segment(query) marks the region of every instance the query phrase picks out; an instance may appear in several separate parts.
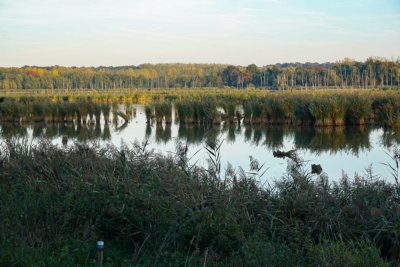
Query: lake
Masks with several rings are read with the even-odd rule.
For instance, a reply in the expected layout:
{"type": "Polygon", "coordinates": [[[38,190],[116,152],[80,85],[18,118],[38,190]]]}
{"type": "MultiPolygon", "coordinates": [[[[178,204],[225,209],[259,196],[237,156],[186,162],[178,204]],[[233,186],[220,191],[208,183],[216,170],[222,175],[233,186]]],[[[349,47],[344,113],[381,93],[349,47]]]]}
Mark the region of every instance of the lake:
{"type": "MultiPolygon", "coordinates": [[[[286,151],[295,149],[298,156],[305,161],[305,168],[311,170],[311,164],[320,164],[323,170],[331,180],[338,181],[344,172],[352,177],[355,173],[363,174],[370,165],[375,173],[390,182],[394,181],[387,167],[380,163],[385,162],[392,163],[388,153],[399,145],[400,135],[398,131],[387,130],[380,128],[365,126],[341,127],[311,127],[277,126],[254,126],[235,123],[230,125],[223,123],[219,126],[209,128],[190,125],[180,125],[176,123],[158,125],[154,124],[148,125],[144,113],[144,107],[140,105],[133,105],[134,113],[127,124],[120,117],[118,121],[107,124],[102,119],[100,124],[81,125],[73,124],[18,124],[2,123],[0,135],[1,140],[8,138],[21,138],[31,142],[35,142],[43,138],[51,140],[55,144],[63,145],[63,137],[68,137],[68,144],[75,142],[93,142],[102,145],[112,144],[118,146],[125,144],[129,146],[135,142],[148,141],[148,148],[166,155],[174,155],[176,142],[180,141],[188,145],[188,154],[192,162],[206,167],[209,155],[205,148],[205,141],[219,139],[222,143],[220,150],[222,169],[226,168],[228,162],[237,169],[240,165],[245,171],[249,171],[250,156],[258,160],[260,164],[264,164],[265,175],[260,179],[267,181],[279,178],[285,173],[288,159],[278,158],[273,157],[273,151],[286,151]]],[[[121,105],[120,109],[124,111],[125,106],[121,105]]]]}

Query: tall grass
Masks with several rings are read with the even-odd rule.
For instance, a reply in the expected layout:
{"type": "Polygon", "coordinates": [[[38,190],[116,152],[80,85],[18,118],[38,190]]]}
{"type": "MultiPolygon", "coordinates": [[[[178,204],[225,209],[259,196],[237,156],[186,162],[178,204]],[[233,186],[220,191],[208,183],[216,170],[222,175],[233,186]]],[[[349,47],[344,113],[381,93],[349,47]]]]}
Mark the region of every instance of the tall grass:
{"type": "MultiPolygon", "coordinates": [[[[372,175],[356,176],[353,180],[345,176],[338,182],[329,182],[325,175],[313,176],[305,170],[302,165],[289,163],[287,172],[282,178],[269,186],[264,186],[254,179],[254,158],[250,174],[230,167],[216,177],[215,169],[205,169],[189,164],[188,159],[191,152],[180,149],[175,156],[167,157],[153,153],[146,148],[147,144],[135,144],[131,147],[101,147],[76,144],[62,149],[48,143],[29,146],[23,143],[5,142],[0,149],[0,247],[0,266],[91,266],[95,258],[95,241],[101,239],[106,241],[106,264],[115,266],[128,265],[155,266],[231,266],[235,265],[248,266],[387,266],[398,264],[400,212],[400,206],[394,185],[377,179],[372,175]]],[[[213,155],[219,154],[218,147],[214,145],[213,155]]]]}
{"type": "MultiPolygon", "coordinates": [[[[176,120],[181,123],[202,125],[219,124],[223,120],[231,124],[242,119],[245,124],[299,125],[332,126],[375,124],[392,128],[400,127],[400,93],[396,91],[370,91],[366,92],[348,91],[341,92],[329,91],[307,92],[278,92],[274,93],[257,90],[227,91],[199,91],[195,90],[178,95],[178,91],[171,91],[148,92],[146,114],[148,122],[153,119],[158,123],[172,123],[172,106],[175,107],[176,120]]],[[[8,122],[33,121],[50,121],[50,117],[57,122],[65,121],[70,122],[76,120],[85,124],[88,116],[89,122],[98,121],[102,112],[108,114],[107,105],[117,105],[121,103],[129,103],[141,99],[141,97],[124,95],[119,97],[113,96],[89,97],[56,97],[51,99],[42,97],[32,98],[24,97],[3,99],[0,105],[0,120],[8,122]]],[[[113,107],[114,119],[118,116],[118,111],[113,107]]],[[[125,115],[129,116],[131,110],[125,115]]]]}

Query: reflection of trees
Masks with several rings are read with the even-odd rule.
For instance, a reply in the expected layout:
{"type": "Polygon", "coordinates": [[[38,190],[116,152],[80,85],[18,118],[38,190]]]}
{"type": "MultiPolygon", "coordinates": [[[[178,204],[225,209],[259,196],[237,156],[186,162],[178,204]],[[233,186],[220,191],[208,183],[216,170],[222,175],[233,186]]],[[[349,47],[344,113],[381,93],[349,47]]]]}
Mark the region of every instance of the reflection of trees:
{"type": "Polygon", "coordinates": [[[389,148],[393,146],[398,146],[400,143],[400,131],[398,130],[389,129],[385,129],[381,137],[381,141],[382,145],[386,148],[389,148]]]}

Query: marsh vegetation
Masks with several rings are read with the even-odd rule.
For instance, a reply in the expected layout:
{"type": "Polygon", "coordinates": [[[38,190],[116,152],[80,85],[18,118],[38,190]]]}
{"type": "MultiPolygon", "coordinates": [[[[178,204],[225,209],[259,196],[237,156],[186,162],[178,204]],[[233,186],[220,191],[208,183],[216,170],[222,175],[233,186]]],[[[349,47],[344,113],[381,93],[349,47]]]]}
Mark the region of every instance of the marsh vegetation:
{"type": "Polygon", "coordinates": [[[399,263],[400,193],[398,174],[399,151],[393,149],[399,143],[400,95],[397,91],[371,91],[362,93],[353,91],[277,92],[232,90],[188,91],[174,90],[170,92],[126,91],[119,95],[64,95],[2,98],[0,104],[1,137],[0,162],[0,265],[28,266],[37,265],[90,266],[94,263],[95,243],[99,238],[107,241],[106,266],[214,266],[261,266],[265,265],[278,266],[395,266],[399,263]],[[326,173],[312,174],[308,164],[301,160],[287,161],[287,169],[278,179],[269,177],[268,166],[250,156],[250,167],[222,165],[220,135],[226,135],[226,142],[235,142],[239,135],[252,144],[270,149],[281,149],[286,135],[292,136],[296,149],[307,149],[317,152],[343,150],[357,151],[370,148],[369,134],[375,127],[383,127],[382,141],[392,152],[388,165],[394,176],[378,178],[371,169],[363,174],[350,177],[344,174],[340,179],[329,179],[326,173]],[[168,142],[176,129],[178,137],[174,153],[159,154],[151,150],[147,142],[117,147],[109,143],[87,145],[88,140],[110,140],[113,132],[123,131],[129,121],[136,120],[137,112],[142,112],[144,124],[136,129],[150,136],[153,130],[157,144],[168,142]],[[201,144],[209,157],[208,166],[193,163],[190,144],[201,144]],[[51,138],[63,136],[74,141],[62,147],[50,142],[51,138]],[[15,141],[27,137],[30,130],[37,141],[29,144],[15,141]],[[132,103],[142,103],[140,108],[132,103]]]}
{"type": "Polygon", "coordinates": [[[146,103],[146,114],[148,123],[153,119],[158,123],[164,122],[168,124],[172,123],[172,106],[174,106],[175,116],[181,124],[202,124],[206,125],[219,124],[223,121],[231,123],[243,120],[244,124],[261,125],[285,125],[337,126],[373,124],[388,127],[398,127],[400,123],[400,94],[396,91],[379,91],[363,92],[351,91],[337,92],[333,91],[272,93],[258,90],[242,91],[203,91],[195,90],[181,94],[179,91],[165,92],[161,91],[150,94],[143,92],[134,92],[133,94],[108,96],[101,95],[92,97],[76,96],[32,97],[15,97],[2,98],[0,104],[0,121],[7,122],[34,121],[39,122],[69,122],[76,121],[80,123],[99,121],[102,113],[108,123],[111,110],[115,117],[120,116],[126,120],[129,114],[120,113],[115,103],[146,103]]]}
{"type": "MultiPolygon", "coordinates": [[[[189,155],[181,142],[177,144],[175,156],[166,157],[149,151],[144,144],[137,143],[131,147],[96,147],[77,143],[67,148],[61,148],[45,142],[35,145],[7,142],[1,146],[0,199],[0,242],[1,248],[0,265],[29,266],[38,264],[72,266],[88,266],[93,264],[95,256],[94,247],[97,239],[106,240],[106,266],[154,265],[173,266],[187,265],[194,266],[212,265],[225,266],[239,265],[252,266],[270,265],[275,266],[388,266],[398,264],[400,225],[399,184],[385,182],[370,175],[351,177],[343,176],[339,182],[329,182],[327,175],[312,175],[304,169],[301,162],[289,162],[287,172],[281,179],[262,185],[257,178],[264,172],[256,159],[251,159],[250,168],[229,168],[224,174],[218,169],[217,146],[209,145],[211,155],[216,161],[207,168],[192,166],[187,160],[189,155]]],[[[399,159],[396,152],[391,163],[395,166],[399,159]]]]}

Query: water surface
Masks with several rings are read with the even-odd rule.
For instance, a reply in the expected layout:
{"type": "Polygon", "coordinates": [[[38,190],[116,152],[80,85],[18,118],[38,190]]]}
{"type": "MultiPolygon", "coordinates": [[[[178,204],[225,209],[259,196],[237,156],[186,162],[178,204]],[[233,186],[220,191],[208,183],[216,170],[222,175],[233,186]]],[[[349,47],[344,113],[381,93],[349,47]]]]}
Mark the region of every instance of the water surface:
{"type": "Polygon", "coordinates": [[[386,154],[399,145],[400,139],[400,132],[371,127],[323,127],[319,128],[309,127],[259,126],[244,125],[236,122],[232,124],[224,123],[220,126],[208,127],[188,125],[180,125],[176,123],[159,125],[146,123],[142,105],[134,105],[135,112],[129,122],[125,123],[122,119],[107,124],[102,120],[100,124],[80,125],[76,124],[1,124],[0,138],[24,138],[34,142],[43,138],[49,139],[54,143],[62,145],[63,137],[67,137],[69,144],[77,141],[82,142],[95,142],[101,145],[113,144],[117,146],[123,144],[130,145],[135,142],[149,141],[148,148],[166,155],[174,155],[177,140],[187,144],[189,149],[188,156],[192,157],[191,162],[206,166],[209,155],[204,147],[207,140],[219,140],[223,143],[220,149],[222,168],[226,168],[228,162],[236,168],[240,166],[245,170],[249,170],[250,156],[258,160],[260,164],[264,164],[265,175],[261,178],[265,181],[281,177],[285,173],[288,159],[277,158],[273,157],[273,151],[279,150],[284,151],[295,149],[299,157],[305,161],[305,168],[310,169],[310,164],[321,164],[324,172],[333,180],[338,180],[344,172],[353,177],[355,173],[364,174],[367,167],[372,166],[374,173],[381,176],[388,181],[392,181],[388,168],[380,163],[385,162],[390,162],[390,157],[386,154]]]}

